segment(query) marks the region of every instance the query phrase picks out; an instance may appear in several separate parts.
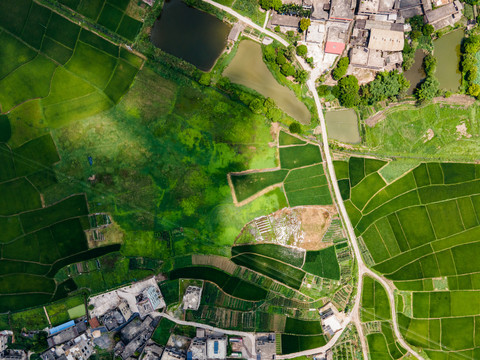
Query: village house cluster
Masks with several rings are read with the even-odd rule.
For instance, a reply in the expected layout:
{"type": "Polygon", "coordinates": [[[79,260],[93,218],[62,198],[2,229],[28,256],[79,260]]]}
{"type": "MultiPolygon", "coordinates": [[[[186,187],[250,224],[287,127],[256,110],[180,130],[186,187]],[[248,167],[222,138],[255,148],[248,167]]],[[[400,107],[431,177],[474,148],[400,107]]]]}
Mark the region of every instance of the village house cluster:
{"type": "MultiPolygon", "coordinates": [[[[459,21],[462,15],[462,4],[457,0],[360,0],[357,5],[357,0],[283,0],[283,4],[295,4],[311,11],[311,24],[305,35],[305,41],[309,46],[309,52],[315,59],[317,64],[323,71],[333,65],[337,57],[343,55],[349,55],[351,67],[367,69],[378,71],[400,69],[403,61],[402,52],[404,45],[404,33],[412,29],[406,20],[417,15],[423,16],[425,23],[432,25],[435,30],[454,25],[459,21]]],[[[281,31],[297,30],[300,18],[296,16],[284,15],[275,13],[269,21],[270,28],[280,27],[281,31]]]]}

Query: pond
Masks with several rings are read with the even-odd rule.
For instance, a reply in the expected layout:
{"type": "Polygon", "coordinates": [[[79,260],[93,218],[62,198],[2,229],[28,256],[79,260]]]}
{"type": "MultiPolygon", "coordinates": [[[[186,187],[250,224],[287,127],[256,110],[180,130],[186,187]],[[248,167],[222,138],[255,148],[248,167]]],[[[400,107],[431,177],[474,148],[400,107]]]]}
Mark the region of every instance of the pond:
{"type": "Polygon", "coordinates": [[[425,77],[425,74],[423,70],[423,60],[426,55],[422,49],[417,49],[415,53],[414,62],[410,69],[404,73],[405,77],[410,83],[410,87],[407,92],[410,96],[413,94],[415,89],[419,84],[425,77]]]}
{"type": "Polygon", "coordinates": [[[224,71],[223,75],[227,77],[233,82],[254,89],[265,97],[269,97],[273,99],[280,109],[301,123],[306,124],[310,123],[311,115],[307,107],[298,99],[293,91],[279,84],[269,70],[263,61],[262,50],[260,44],[249,40],[244,40],[239,45],[236,55],[224,71]]]}
{"type": "Polygon", "coordinates": [[[434,55],[437,60],[437,65],[436,76],[438,79],[440,84],[440,88],[449,91],[457,91],[459,86],[461,85],[461,73],[459,69],[460,55],[460,50],[461,42],[464,36],[464,30],[457,30],[444,35],[439,39],[434,41],[434,55]]]}
{"type": "Polygon", "coordinates": [[[353,109],[347,109],[345,110],[331,111],[327,112],[325,116],[327,129],[328,137],[339,141],[345,143],[350,143],[355,144],[360,142],[361,138],[359,132],[357,116],[353,109]]]}
{"type": "Polygon", "coordinates": [[[227,38],[231,27],[212,15],[189,6],[181,0],[166,0],[161,14],[154,24],[151,35],[151,40],[154,45],[164,51],[180,58],[194,65],[201,70],[208,71],[212,68],[220,54],[222,53],[227,43],[227,38]]]}

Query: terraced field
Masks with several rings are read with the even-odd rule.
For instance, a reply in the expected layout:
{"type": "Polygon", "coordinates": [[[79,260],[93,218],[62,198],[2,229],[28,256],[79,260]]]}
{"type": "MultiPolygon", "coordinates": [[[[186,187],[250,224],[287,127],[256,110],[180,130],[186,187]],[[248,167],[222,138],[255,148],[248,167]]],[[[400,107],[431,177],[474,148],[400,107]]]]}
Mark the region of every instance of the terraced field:
{"type": "Polygon", "coordinates": [[[444,163],[423,163],[388,185],[376,171],[369,173],[367,164],[370,160],[351,157],[348,163],[348,175],[346,163],[337,163],[337,174],[343,174],[341,182],[348,183],[348,193],[344,189],[345,205],[357,233],[363,243],[363,255],[372,268],[392,280],[402,292],[404,306],[398,316],[403,334],[410,344],[424,348],[431,358],[446,359],[448,354],[437,351],[457,352],[458,356],[475,357],[480,346],[476,330],[477,317],[480,313],[478,292],[480,267],[478,260],[480,252],[479,223],[480,207],[480,167],[476,164],[444,163]]]}
{"type": "Polygon", "coordinates": [[[255,172],[236,173],[230,175],[237,201],[241,202],[247,200],[263,190],[271,186],[281,186],[284,190],[289,206],[316,205],[331,205],[332,201],[322,163],[321,153],[318,145],[309,144],[283,131],[280,131],[278,148],[280,163],[280,169],[266,169],[255,172]]]}
{"type": "Polygon", "coordinates": [[[0,1],[0,47],[2,55],[0,62],[0,127],[2,131],[0,142],[0,225],[2,231],[0,238],[1,255],[0,266],[1,281],[0,312],[21,309],[64,297],[77,287],[72,280],[54,278],[57,272],[66,265],[100,256],[120,248],[116,245],[89,249],[84,230],[91,228],[88,219],[89,211],[85,195],[75,195],[46,204],[42,192],[58,182],[53,167],[60,159],[56,146],[48,130],[103,111],[114,105],[128,89],[143,61],[139,58],[93,34],[46,8],[30,0],[22,0],[18,2],[0,1]]]}
{"type": "Polygon", "coordinates": [[[84,16],[91,19],[100,25],[132,42],[134,41],[136,36],[142,27],[142,22],[126,14],[127,7],[130,5],[130,0],[60,0],[59,2],[64,5],[84,16]]]}

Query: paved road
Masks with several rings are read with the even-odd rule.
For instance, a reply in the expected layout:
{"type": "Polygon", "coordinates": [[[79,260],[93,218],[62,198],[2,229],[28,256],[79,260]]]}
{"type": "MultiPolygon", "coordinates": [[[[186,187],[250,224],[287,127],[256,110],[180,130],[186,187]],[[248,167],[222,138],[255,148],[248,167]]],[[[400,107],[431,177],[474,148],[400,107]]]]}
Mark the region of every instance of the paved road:
{"type": "MultiPolygon", "coordinates": [[[[368,275],[380,282],[387,292],[389,298],[394,331],[397,338],[402,346],[419,360],[425,360],[421,356],[408,345],[403,338],[400,332],[397,320],[395,308],[395,300],[392,282],[387,282],[384,278],[375,273],[366,266],[363,260],[354,230],[349,218],[341,196],[340,190],[337,181],[329,146],[326,125],[319,97],[316,90],[315,81],[313,77],[307,81],[307,85],[313,96],[315,101],[322,131],[322,138],[323,146],[328,173],[335,196],[338,209],[344,221],[350,243],[353,248],[355,257],[357,261],[359,272],[357,290],[354,306],[351,315],[351,320],[357,327],[362,345],[363,358],[368,359],[368,351],[360,320],[360,313],[361,291],[363,283],[363,276],[368,275]]],[[[236,17],[241,21],[278,41],[283,45],[288,46],[288,42],[276,34],[256,24],[248,18],[241,15],[232,9],[217,3],[211,0],[202,0],[236,17]]],[[[332,340],[338,340],[337,333],[328,344],[323,347],[296,354],[311,354],[323,352],[326,346],[333,346],[332,340]]],[[[312,73],[311,68],[297,55],[297,59],[303,68],[310,73],[312,73]]]]}

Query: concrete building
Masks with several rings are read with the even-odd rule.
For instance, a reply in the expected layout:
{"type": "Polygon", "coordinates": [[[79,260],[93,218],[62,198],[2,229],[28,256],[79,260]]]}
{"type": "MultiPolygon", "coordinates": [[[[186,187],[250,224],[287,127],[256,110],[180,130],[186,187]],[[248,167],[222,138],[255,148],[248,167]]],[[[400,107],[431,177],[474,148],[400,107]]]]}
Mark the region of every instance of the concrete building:
{"type": "Polygon", "coordinates": [[[274,27],[279,26],[285,30],[296,30],[298,29],[301,18],[300,17],[285,15],[281,15],[277,13],[274,13],[270,20],[269,19],[270,27],[274,27]]]}
{"type": "Polygon", "coordinates": [[[144,349],[144,355],[142,359],[143,360],[156,360],[161,358],[164,348],[153,341],[149,340],[146,345],[144,349]]]}
{"type": "Polygon", "coordinates": [[[384,30],[386,29],[371,28],[370,33],[368,48],[371,50],[390,51],[388,52],[402,51],[404,46],[404,34],[402,31],[384,30]]]}
{"type": "Polygon", "coordinates": [[[329,17],[330,20],[345,21],[352,21],[353,19],[356,6],[356,0],[331,0],[331,4],[330,8],[329,17]]]}
{"type": "Polygon", "coordinates": [[[156,322],[149,315],[142,321],[138,320],[140,319],[135,319],[123,328],[120,332],[121,341],[116,349],[116,353],[120,356],[125,360],[131,357],[135,352],[140,350],[145,345],[152,335],[154,330],[156,326],[156,322]]]}
{"type": "Polygon", "coordinates": [[[199,338],[195,337],[192,341],[189,348],[187,352],[187,360],[206,360],[207,358],[207,350],[206,339],[204,338],[199,338]]]}
{"type": "Polygon", "coordinates": [[[434,28],[436,30],[449,26],[452,26],[461,19],[462,15],[463,5],[457,0],[454,1],[454,2],[427,12],[425,14],[425,22],[431,24],[434,28]]]}
{"type": "Polygon", "coordinates": [[[411,17],[424,14],[423,3],[422,5],[422,0],[397,0],[397,2],[396,6],[399,10],[399,15],[403,18],[411,18],[411,17]]]}
{"type": "Polygon", "coordinates": [[[186,310],[198,310],[198,309],[200,305],[202,290],[202,288],[197,286],[188,286],[183,297],[183,309],[186,310]]]}
{"type": "Polygon", "coordinates": [[[276,342],[275,333],[269,333],[265,334],[257,334],[255,344],[255,349],[257,357],[257,360],[271,360],[275,358],[276,350],[276,342]]]}
{"type": "Polygon", "coordinates": [[[162,355],[161,360],[186,360],[186,356],[185,352],[176,348],[170,347],[166,347],[163,352],[162,355]]]}
{"type": "Polygon", "coordinates": [[[87,327],[86,322],[81,321],[72,326],[60,331],[55,333],[47,338],[47,342],[49,347],[53,347],[57,345],[62,344],[66,342],[74,339],[81,334],[85,332],[87,327]]]}
{"type": "Polygon", "coordinates": [[[227,351],[227,337],[223,335],[224,336],[212,336],[207,337],[206,345],[207,345],[207,360],[222,359],[226,359],[227,351]]]}
{"type": "Polygon", "coordinates": [[[0,334],[0,352],[2,352],[7,349],[8,341],[8,336],[0,334]]]}
{"type": "Polygon", "coordinates": [[[2,351],[0,354],[0,360],[25,360],[27,359],[27,355],[25,351],[21,350],[18,350],[9,349],[2,351]]]}
{"type": "Polygon", "coordinates": [[[325,45],[325,53],[334,54],[338,55],[342,54],[346,46],[348,34],[348,24],[343,24],[331,23],[328,24],[326,40],[325,45]]]}
{"type": "Polygon", "coordinates": [[[342,326],[338,317],[338,312],[336,308],[330,303],[329,303],[320,310],[321,321],[324,332],[330,336],[332,336],[338,331],[342,329],[342,326]]]}
{"type": "Polygon", "coordinates": [[[142,291],[142,293],[136,296],[137,305],[139,313],[142,318],[146,316],[155,310],[165,307],[166,305],[159,288],[154,286],[150,286],[142,291]]]}
{"type": "Polygon", "coordinates": [[[313,7],[311,17],[313,23],[313,20],[327,20],[329,16],[330,7],[330,0],[313,0],[313,7]]]}
{"type": "Polygon", "coordinates": [[[94,349],[91,343],[85,334],[82,335],[67,343],[63,345],[63,350],[67,360],[86,360],[94,353],[94,349]]]}

